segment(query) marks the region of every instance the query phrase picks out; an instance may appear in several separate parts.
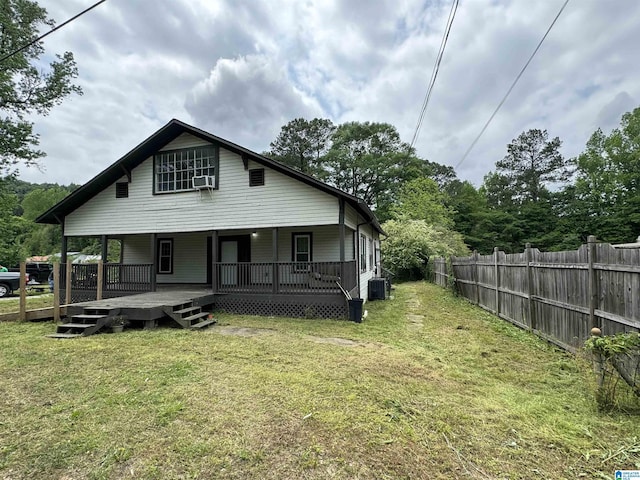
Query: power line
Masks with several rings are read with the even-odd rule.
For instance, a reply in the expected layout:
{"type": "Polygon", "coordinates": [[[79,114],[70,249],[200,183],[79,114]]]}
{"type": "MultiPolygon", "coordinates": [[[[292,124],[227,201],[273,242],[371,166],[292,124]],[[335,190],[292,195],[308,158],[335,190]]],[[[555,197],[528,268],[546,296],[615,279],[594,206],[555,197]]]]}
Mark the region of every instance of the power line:
{"type": "Polygon", "coordinates": [[[435,83],[439,70],[440,65],[452,25],[458,6],[459,0],[454,0],[448,18],[447,23],[438,54],[436,59],[427,91],[424,99],[419,117],[411,143],[411,148],[413,148],[418,138],[420,129],[423,122],[424,117],[435,83]]]}
{"type": "Polygon", "coordinates": [[[528,66],[540,48],[542,44],[553,27],[565,8],[569,1],[570,0],[566,0],[544,35],[520,72],[517,76],[505,95],[500,102],[478,135],[474,140],[461,159],[453,169],[457,169],[462,164],[485,131],[510,94],[513,89],[528,66]]]}
{"type": "Polygon", "coordinates": [[[107,0],[100,0],[98,2],[59,25],[37,38],[23,46],[12,52],[0,58],[0,63],[21,52],[27,48],[40,41],[47,36],[83,15],[106,1],[107,0]]]}

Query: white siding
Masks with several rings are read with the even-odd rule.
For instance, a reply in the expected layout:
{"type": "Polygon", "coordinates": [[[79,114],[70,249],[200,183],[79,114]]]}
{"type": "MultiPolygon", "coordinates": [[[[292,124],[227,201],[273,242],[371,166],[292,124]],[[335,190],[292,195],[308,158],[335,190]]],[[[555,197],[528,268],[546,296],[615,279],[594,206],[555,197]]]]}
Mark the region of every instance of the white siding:
{"type": "MultiPolygon", "coordinates": [[[[225,149],[220,149],[219,190],[211,191],[191,191],[182,193],[153,195],[153,157],[149,158],[131,172],[132,176],[128,198],[115,199],[115,184],[110,186],[66,217],[65,222],[65,234],[71,236],[109,235],[143,233],[162,233],[270,227],[303,226],[338,224],[338,198],[328,194],[269,168],[265,168],[265,186],[248,187],[248,172],[244,168],[241,157],[225,149]]],[[[183,146],[193,140],[181,136],[168,145],[183,146]]]]}
{"type": "Polygon", "coordinates": [[[349,228],[345,228],[345,260],[347,261],[356,260],[355,254],[354,243],[354,235],[355,231],[349,228]]]}
{"type": "Polygon", "coordinates": [[[122,259],[124,264],[146,264],[153,263],[151,247],[151,235],[134,235],[125,237],[122,242],[122,259]]]}
{"type": "Polygon", "coordinates": [[[173,150],[184,148],[209,145],[209,142],[206,141],[194,136],[187,133],[183,133],[172,141],[160,149],[160,151],[173,150]]]}
{"type": "Polygon", "coordinates": [[[367,267],[365,272],[360,272],[360,260],[358,257],[358,270],[360,281],[360,298],[367,299],[368,293],[368,281],[376,276],[375,273],[374,265],[369,265],[369,239],[374,238],[374,247],[375,249],[376,240],[379,240],[379,234],[369,225],[362,225],[360,228],[360,234],[363,234],[367,238],[366,245],[367,250],[366,255],[367,267]]]}
{"type": "Polygon", "coordinates": [[[207,255],[206,251],[207,243],[207,236],[202,234],[179,234],[181,235],[163,236],[157,238],[173,238],[173,274],[157,274],[157,283],[206,283],[207,266],[206,263],[207,255]]]}
{"type": "Polygon", "coordinates": [[[354,230],[359,222],[358,215],[354,208],[347,204],[345,207],[345,225],[354,230]]]}
{"type": "MultiPolygon", "coordinates": [[[[207,256],[207,235],[200,233],[159,235],[158,239],[173,239],[173,274],[157,274],[157,283],[205,283],[207,270],[206,260],[207,256]]],[[[151,235],[135,235],[125,237],[123,241],[123,264],[148,264],[153,262],[152,256],[151,235]]]]}

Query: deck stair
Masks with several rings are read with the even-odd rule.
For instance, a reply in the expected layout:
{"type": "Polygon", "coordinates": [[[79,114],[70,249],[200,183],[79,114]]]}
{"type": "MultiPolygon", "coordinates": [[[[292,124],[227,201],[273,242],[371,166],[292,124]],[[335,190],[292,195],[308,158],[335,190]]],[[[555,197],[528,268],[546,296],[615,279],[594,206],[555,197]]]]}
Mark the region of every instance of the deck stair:
{"type": "Polygon", "coordinates": [[[170,305],[163,307],[163,311],[184,329],[200,329],[216,323],[216,320],[209,318],[209,312],[202,312],[202,307],[193,305],[193,302],[189,301],[189,302],[170,305]]]}
{"type": "Polygon", "coordinates": [[[85,337],[99,332],[102,330],[112,326],[120,312],[120,308],[106,308],[102,309],[96,308],[85,308],[81,314],[74,315],[63,324],[57,326],[56,332],[46,337],[65,339],[81,337],[85,337]]]}

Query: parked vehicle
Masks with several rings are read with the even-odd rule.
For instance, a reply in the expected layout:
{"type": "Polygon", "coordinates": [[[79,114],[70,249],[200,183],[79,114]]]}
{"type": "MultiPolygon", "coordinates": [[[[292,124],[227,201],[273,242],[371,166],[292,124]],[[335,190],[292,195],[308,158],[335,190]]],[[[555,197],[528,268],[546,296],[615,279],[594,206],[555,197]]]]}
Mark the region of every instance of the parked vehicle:
{"type": "MultiPolygon", "coordinates": [[[[26,264],[26,271],[29,276],[30,280],[42,284],[47,284],[49,276],[53,268],[51,264],[42,262],[31,262],[26,264]]],[[[17,267],[8,269],[11,272],[19,272],[21,268],[17,267]]]]}
{"type": "MultiPolygon", "coordinates": [[[[11,294],[16,290],[19,290],[20,286],[20,272],[0,272],[0,298],[5,297],[11,294]]],[[[29,282],[29,274],[27,274],[27,282],[29,282]]]]}

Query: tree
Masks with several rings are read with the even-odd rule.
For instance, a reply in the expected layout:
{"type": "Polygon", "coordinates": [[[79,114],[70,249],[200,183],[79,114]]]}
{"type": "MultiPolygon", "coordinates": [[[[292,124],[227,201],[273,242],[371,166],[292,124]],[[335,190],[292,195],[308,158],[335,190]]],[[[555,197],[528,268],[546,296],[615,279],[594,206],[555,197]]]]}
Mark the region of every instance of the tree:
{"type": "Polygon", "coordinates": [[[398,186],[409,178],[414,178],[420,170],[417,159],[408,144],[402,142],[396,128],[387,123],[349,122],[339,126],[332,137],[332,145],[326,157],[329,170],[329,182],[338,188],[358,197],[378,211],[386,209],[393,202],[398,186]]]}
{"type": "MultiPolygon", "coordinates": [[[[528,241],[540,249],[553,249],[554,245],[564,237],[560,234],[556,193],[552,192],[550,187],[568,180],[571,174],[568,163],[559,152],[561,141],[557,137],[549,140],[547,130],[532,129],[521,134],[507,146],[507,155],[501,160],[496,162],[496,171],[486,175],[480,191],[485,197],[489,209],[484,216],[486,228],[480,237],[487,238],[487,234],[493,229],[496,245],[508,252],[522,251],[528,241]]],[[[488,246],[482,241],[484,249],[488,246]]]]}
{"type": "Polygon", "coordinates": [[[17,197],[6,188],[6,181],[0,179],[0,264],[7,266],[12,266],[16,265],[25,258],[25,251],[20,240],[29,227],[29,222],[13,214],[17,206],[17,197]]]}
{"type": "Polygon", "coordinates": [[[270,145],[271,149],[266,155],[302,172],[322,178],[324,177],[325,171],[323,159],[330,145],[331,136],[335,130],[333,123],[327,119],[315,118],[311,121],[301,118],[297,118],[283,126],[279,135],[270,145]]]}
{"type": "MultiPolygon", "coordinates": [[[[34,164],[46,154],[36,148],[39,143],[38,135],[33,132],[33,123],[29,120],[34,114],[45,115],[71,93],[82,94],[81,88],[71,83],[77,76],[77,69],[72,53],[66,52],[61,55],[56,55],[47,70],[43,70],[40,58],[44,53],[43,42],[37,42],[0,63],[0,173],[7,173],[18,163],[22,162],[28,165],[34,164]]],[[[51,28],[54,24],[53,20],[48,18],[46,10],[33,1],[27,0],[0,0],[0,56],[6,55],[27,44],[37,37],[42,27],[51,28]]]]}
{"type": "Polygon", "coordinates": [[[625,113],[622,118],[620,128],[615,129],[607,136],[599,129],[594,132],[588,141],[584,152],[572,161],[576,169],[575,187],[565,193],[567,214],[571,219],[572,226],[580,235],[583,240],[589,235],[596,235],[599,239],[614,243],[634,241],[640,232],[640,107],[631,112],[625,113]]]}
{"type": "Polygon", "coordinates": [[[421,160],[422,168],[422,173],[423,175],[432,179],[442,188],[446,188],[450,183],[457,181],[457,176],[453,167],[432,162],[428,160],[421,160]]]}
{"type": "Polygon", "coordinates": [[[28,223],[29,227],[22,237],[22,245],[28,256],[39,255],[46,255],[59,251],[61,243],[61,238],[62,234],[60,225],[46,225],[33,223],[36,218],[67,196],[69,191],[63,187],[55,186],[48,188],[36,188],[25,195],[21,203],[23,213],[22,216],[28,223]]]}
{"type": "Polygon", "coordinates": [[[429,266],[429,259],[435,256],[468,255],[468,249],[464,243],[461,235],[441,226],[431,225],[423,220],[391,220],[381,225],[388,235],[382,240],[381,247],[385,267],[390,269],[401,279],[422,279],[428,275],[429,266]]]}
{"type": "Polygon", "coordinates": [[[558,136],[549,141],[547,130],[532,129],[521,134],[507,146],[507,155],[501,160],[496,163],[497,173],[504,176],[513,193],[515,200],[522,202],[539,200],[543,190],[548,184],[553,183],[565,182],[569,179],[570,175],[567,163],[559,152],[561,142],[558,136]]]}
{"type": "Polygon", "coordinates": [[[392,207],[392,211],[396,219],[400,220],[404,219],[409,220],[424,220],[427,224],[442,226],[448,228],[453,227],[453,216],[454,212],[446,205],[446,196],[440,189],[435,181],[430,178],[424,177],[411,180],[405,183],[400,189],[397,203],[392,207]]]}

